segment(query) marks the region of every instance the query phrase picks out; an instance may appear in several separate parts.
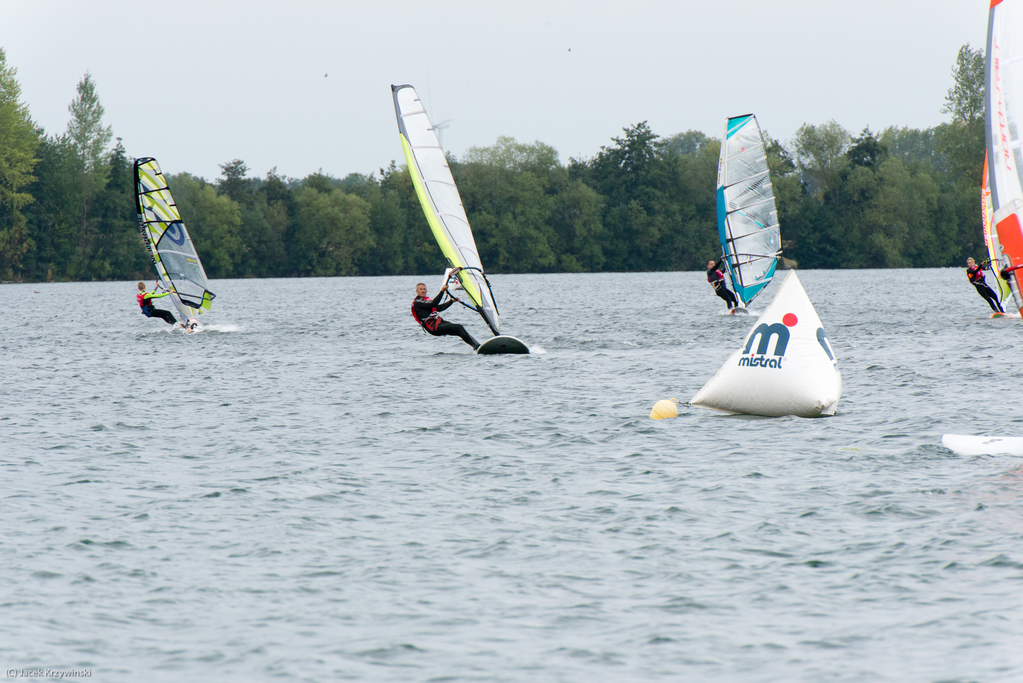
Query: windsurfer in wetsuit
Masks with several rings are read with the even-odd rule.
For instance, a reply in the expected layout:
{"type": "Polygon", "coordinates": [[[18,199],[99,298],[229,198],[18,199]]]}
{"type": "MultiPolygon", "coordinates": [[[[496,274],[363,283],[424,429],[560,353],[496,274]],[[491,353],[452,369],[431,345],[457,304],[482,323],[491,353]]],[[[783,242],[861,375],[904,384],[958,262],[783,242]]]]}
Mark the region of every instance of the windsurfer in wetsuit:
{"type": "Polygon", "coordinates": [[[427,333],[436,336],[458,336],[475,350],[479,347],[479,344],[462,325],[446,322],[439,317],[438,313],[453,305],[457,299],[453,298],[443,304],[439,303],[448,288],[447,283],[443,286],[438,294],[432,300],[427,297],[427,288],[425,284],[419,282],[416,286],[416,297],[412,305],[412,315],[427,333]]]}
{"type": "Polygon", "coordinates": [[[990,261],[986,261],[978,267],[973,258],[968,258],[966,262],[968,279],[975,287],[977,291],[988,303],[993,311],[1000,313],[1004,312],[996,294],[986,283],[983,269],[990,261]]]}
{"type": "Polygon", "coordinates": [[[713,260],[707,262],[707,281],[714,287],[716,295],[726,301],[729,310],[737,306],[737,300],[733,292],[729,290],[725,283],[724,274],[721,270],[724,258],[723,257],[715,263],[713,260]]]}
{"type": "Polygon", "coordinates": [[[146,292],[144,282],[138,282],[138,291],[137,300],[140,306],[142,313],[148,317],[158,317],[173,325],[177,322],[173,315],[169,311],[156,309],[152,299],[168,296],[170,292],[165,292],[161,294],[157,294],[155,289],[151,292],[146,292]]]}

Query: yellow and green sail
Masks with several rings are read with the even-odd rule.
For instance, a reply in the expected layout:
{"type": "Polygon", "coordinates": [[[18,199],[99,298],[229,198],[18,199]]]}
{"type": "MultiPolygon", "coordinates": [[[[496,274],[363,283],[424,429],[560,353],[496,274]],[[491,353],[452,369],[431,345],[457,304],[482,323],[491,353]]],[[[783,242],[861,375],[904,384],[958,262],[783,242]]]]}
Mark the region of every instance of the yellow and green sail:
{"type": "Polygon", "coordinates": [[[422,208],[433,233],[450,267],[465,269],[458,272],[457,277],[467,296],[495,335],[500,335],[499,314],[484,273],[472,232],[443,150],[432,124],[414,88],[410,85],[392,86],[392,92],[403,151],[422,208]]]}
{"type": "Polygon", "coordinates": [[[152,158],[140,158],[135,161],[135,187],[136,205],[140,230],[152,257],[160,282],[170,294],[170,298],[183,318],[188,319],[209,310],[215,295],[209,291],[206,274],[171,194],[165,178],[156,160],[152,158]]]}

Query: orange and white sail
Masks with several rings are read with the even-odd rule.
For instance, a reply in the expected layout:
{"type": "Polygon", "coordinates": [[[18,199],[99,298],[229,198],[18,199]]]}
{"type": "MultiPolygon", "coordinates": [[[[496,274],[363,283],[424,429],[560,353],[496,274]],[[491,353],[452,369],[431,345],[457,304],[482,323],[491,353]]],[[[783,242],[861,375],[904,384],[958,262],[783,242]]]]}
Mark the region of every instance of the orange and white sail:
{"type": "Polygon", "coordinates": [[[1023,312],[1023,298],[1020,286],[1020,274],[1023,270],[1023,158],[1021,151],[1023,128],[1023,0],[992,0],[990,5],[986,62],[986,142],[988,181],[991,195],[993,235],[1000,252],[997,256],[998,270],[1007,273],[1007,282],[1018,308],[1023,312]]]}

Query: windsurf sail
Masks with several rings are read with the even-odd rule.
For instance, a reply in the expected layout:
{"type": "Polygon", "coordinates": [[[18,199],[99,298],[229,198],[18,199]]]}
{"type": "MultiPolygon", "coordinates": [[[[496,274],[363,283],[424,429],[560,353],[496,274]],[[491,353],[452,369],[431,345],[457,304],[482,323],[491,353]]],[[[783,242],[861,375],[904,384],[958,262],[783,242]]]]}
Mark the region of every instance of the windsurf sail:
{"type": "Polygon", "coordinates": [[[766,145],[755,115],[749,114],[727,119],[719,160],[717,187],[717,213],[720,242],[734,290],[742,306],[747,306],[772,279],[780,253],[780,232],[772,185],[767,162],[766,145]]]}
{"type": "Polygon", "coordinates": [[[483,269],[473,235],[443,150],[425,109],[414,88],[410,85],[392,86],[392,93],[403,152],[420,202],[432,231],[450,267],[459,270],[456,276],[474,308],[483,318],[495,336],[500,335],[499,314],[490,286],[483,269]]]}
{"type": "Polygon", "coordinates": [[[992,0],[990,5],[986,61],[986,145],[988,178],[991,194],[993,232],[1000,250],[997,260],[1001,272],[1008,272],[1007,281],[1017,307],[1023,312],[1023,298],[1021,294],[1019,268],[1023,268],[1023,231],[1020,226],[1023,215],[1023,182],[1020,175],[1023,170],[1023,156],[1020,149],[1023,132],[1023,0],[992,0]]]}
{"type": "Polygon", "coordinates": [[[205,311],[209,311],[215,295],[209,291],[206,274],[171,194],[165,178],[155,158],[140,158],[135,161],[135,195],[140,230],[146,243],[155,266],[161,286],[170,293],[169,297],[182,317],[187,320],[205,311]]]}
{"type": "Polygon", "coordinates": [[[982,206],[983,233],[986,247],[989,255],[989,270],[993,276],[996,283],[999,300],[1003,301],[1010,296],[1009,286],[999,273],[999,260],[1001,256],[1001,250],[998,242],[997,235],[993,229],[992,222],[993,213],[990,188],[988,181],[988,163],[986,151],[982,180],[982,188],[981,192],[982,206]]]}

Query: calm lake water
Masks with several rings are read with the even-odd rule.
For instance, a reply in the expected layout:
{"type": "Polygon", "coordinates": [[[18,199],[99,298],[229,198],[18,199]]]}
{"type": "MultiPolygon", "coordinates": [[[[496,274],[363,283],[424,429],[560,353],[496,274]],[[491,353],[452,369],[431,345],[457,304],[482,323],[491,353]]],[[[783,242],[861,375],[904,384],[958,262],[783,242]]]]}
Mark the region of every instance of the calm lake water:
{"type": "MultiPolygon", "coordinates": [[[[95,681],[698,681],[985,682],[1023,680],[1023,460],[1006,456],[961,458],[939,445],[942,433],[1023,435],[1020,319],[993,320],[961,270],[800,271],[836,352],[845,385],[837,417],[817,420],[731,416],[695,409],[656,423],[647,416],[657,399],[690,399],[742,341],[754,319],[725,316],[701,273],[493,276],[504,332],[521,338],[537,352],[530,356],[476,357],[459,339],[426,337],[408,315],[416,277],[215,281],[216,303],[205,333],[187,335],[137,313],[134,283],[0,285],[0,475],[0,567],[0,664],[4,670],[89,669],[95,681]]],[[[485,338],[479,316],[453,307],[446,316],[485,338]]],[[[775,283],[752,306],[762,312],[778,287],[775,283]]]]}

